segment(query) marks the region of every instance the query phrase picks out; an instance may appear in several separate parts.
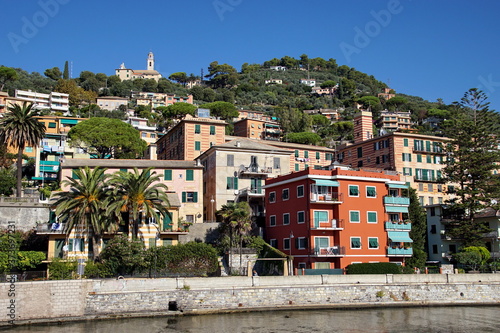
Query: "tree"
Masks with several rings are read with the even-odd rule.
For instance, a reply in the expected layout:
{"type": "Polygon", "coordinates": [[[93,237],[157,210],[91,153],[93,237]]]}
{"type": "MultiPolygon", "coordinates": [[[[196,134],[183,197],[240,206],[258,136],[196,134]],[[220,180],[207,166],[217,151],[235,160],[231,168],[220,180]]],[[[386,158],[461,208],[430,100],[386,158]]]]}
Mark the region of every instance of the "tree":
{"type": "Polygon", "coordinates": [[[218,117],[225,120],[232,120],[232,118],[238,117],[239,113],[236,108],[232,103],[227,102],[217,101],[218,102],[207,103],[199,106],[202,108],[210,109],[211,116],[218,117]]]}
{"type": "Polygon", "coordinates": [[[497,113],[489,110],[486,95],[480,90],[473,88],[466,92],[461,100],[450,113],[450,119],[444,123],[445,135],[450,139],[445,146],[447,157],[443,171],[442,181],[448,184],[448,193],[456,194],[448,203],[447,213],[452,219],[450,235],[463,240],[463,246],[483,246],[483,234],[490,231],[488,226],[482,222],[475,219],[476,213],[487,207],[498,209],[496,202],[499,196],[500,182],[499,177],[492,172],[498,168],[496,164],[500,159],[498,148],[498,141],[500,117],[497,113]]]}
{"type": "Polygon", "coordinates": [[[380,101],[378,97],[372,96],[362,96],[358,101],[358,103],[360,103],[364,109],[379,110],[380,108],[380,101]]]}
{"type": "Polygon", "coordinates": [[[231,87],[237,84],[238,80],[238,75],[237,71],[234,67],[227,64],[219,64],[216,60],[209,65],[208,69],[209,73],[205,77],[209,80],[209,84],[214,88],[218,88],[231,87]]]}
{"type": "Polygon", "coordinates": [[[65,64],[63,73],[63,77],[61,77],[65,80],[68,80],[70,78],[69,75],[68,61],[66,61],[65,64]]]}
{"type": "Polygon", "coordinates": [[[145,255],[146,253],[144,244],[142,240],[135,239],[129,240],[127,235],[117,235],[108,242],[107,245],[101,254],[101,259],[103,263],[113,275],[132,275],[137,271],[141,271],[146,267],[145,255]]]}
{"type": "Polygon", "coordinates": [[[205,276],[216,271],[218,267],[218,260],[217,251],[211,246],[205,243],[189,242],[188,243],[169,246],[165,256],[166,256],[166,266],[169,272],[172,273],[181,274],[191,276],[205,276]]]}
{"type": "Polygon", "coordinates": [[[106,217],[106,201],[111,192],[107,182],[110,176],[105,173],[106,169],[96,168],[91,170],[87,165],[85,168],[74,171],[77,178],[72,178],[68,177],[64,182],[69,187],[69,191],[58,192],[55,196],[55,200],[56,214],[61,221],[66,221],[66,234],[68,238],[73,229],[79,228],[90,231],[89,237],[93,244],[94,257],[98,257],[100,254],[102,235],[106,231],[117,229],[112,218],[106,217]]]}
{"type": "Polygon", "coordinates": [[[18,75],[16,71],[12,68],[3,66],[0,66],[0,91],[2,91],[4,87],[5,84],[10,81],[14,81],[18,79],[18,75]]]}
{"type": "Polygon", "coordinates": [[[412,247],[413,249],[413,254],[411,258],[406,259],[406,266],[412,268],[416,267],[423,268],[427,259],[427,254],[425,250],[425,245],[427,225],[425,212],[421,206],[415,189],[409,188],[408,192],[410,200],[409,213],[409,218],[411,222],[411,226],[410,237],[413,241],[412,247]]]}
{"type": "Polygon", "coordinates": [[[286,135],[284,140],[287,142],[291,142],[303,144],[314,145],[321,141],[321,137],[318,134],[310,132],[301,132],[297,133],[289,133],[286,135]]]}
{"type": "Polygon", "coordinates": [[[321,83],[320,87],[323,89],[328,88],[332,88],[336,86],[336,82],[332,80],[328,80],[321,83]]]}
{"type": "Polygon", "coordinates": [[[168,190],[167,186],[160,182],[160,176],[155,172],[151,173],[152,168],[143,169],[140,173],[136,167],[133,173],[123,172],[119,172],[115,174],[110,183],[114,186],[114,192],[107,204],[107,213],[122,219],[125,214],[126,222],[132,232],[132,238],[137,239],[141,215],[145,218],[153,218],[157,221],[160,221],[168,214],[169,202],[166,192],[168,190]]]}
{"type": "Polygon", "coordinates": [[[8,111],[0,121],[0,141],[3,142],[17,150],[17,190],[16,195],[21,197],[21,182],[22,176],[23,154],[25,147],[36,147],[44,136],[46,130],[44,124],[38,121],[39,111],[33,108],[33,104],[27,104],[25,101],[22,106],[16,104],[8,108],[8,111]]]}
{"type": "Polygon", "coordinates": [[[14,191],[13,190],[16,186],[16,180],[15,173],[9,168],[2,168],[4,167],[0,168],[0,195],[8,196],[12,195],[14,191]]]}
{"type": "Polygon", "coordinates": [[[401,96],[396,96],[386,101],[386,104],[389,110],[399,110],[400,107],[408,103],[408,100],[405,98],[401,96]]]}
{"type": "Polygon", "coordinates": [[[141,139],[139,131],[134,128],[130,125],[118,119],[95,117],[78,123],[68,132],[69,144],[73,147],[78,147],[85,150],[101,159],[108,158],[135,158],[141,154],[147,147],[147,143],[141,139]]]}
{"type": "Polygon", "coordinates": [[[184,72],[175,72],[177,73],[172,73],[168,78],[169,80],[176,81],[176,82],[185,86],[188,81],[188,77],[186,73],[184,72]]]}
{"type": "Polygon", "coordinates": [[[338,136],[337,140],[341,141],[353,136],[353,130],[354,126],[353,122],[349,121],[339,121],[341,122],[337,122],[332,125],[334,133],[338,136]]]}
{"type": "Polygon", "coordinates": [[[59,79],[53,91],[69,94],[69,102],[70,106],[79,106],[83,102],[87,102],[89,105],[92,101],[93,103],[97,97],[96,92],[92,91],[87,91],[81,87],[77,86],[75,80],[69,80],[59,79]]]}
{"type": "Polygon", "coordinates": [[[44,72],[44,75],[51,79],[56,81],[62,78],[63,74],[58,67],[54,67],[50,69],[46,69],[44,72]]]}

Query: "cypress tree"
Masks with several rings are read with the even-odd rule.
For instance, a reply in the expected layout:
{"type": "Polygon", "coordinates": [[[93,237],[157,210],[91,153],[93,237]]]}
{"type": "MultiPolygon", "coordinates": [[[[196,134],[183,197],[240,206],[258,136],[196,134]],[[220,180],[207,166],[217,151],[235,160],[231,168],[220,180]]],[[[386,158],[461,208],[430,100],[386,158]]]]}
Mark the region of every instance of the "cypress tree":
{"type": "Polygon", "coordinates": [[[497,113],[489,110],[486,95],[480,90],[473,88],[466,92],[460,102],[455,104],[455,108],[451,112],[450,119],[444,123],[445,134],[450,140],[444,148],[447,156],[443,170],[443,181],[448,184],[448,193],[455,195],[447,202],[448,206],[445,214],[450,221],[448,232],[451,237],[462,240],[464,246],[484,246],[483,234],[490,231],[488,225],[475,219],[476,213],[487,207],[498,209],[497,205],[498,193],[500,186],[499,177],[493,172],[499,167],[495,163],[500,161],[498,149],[498,140],[500,117],[497,113]]]}
{"type": "Polygon", "coordinates": [[[427,257],[427,254],[425,250],[426,232],[427,226],[426,215],[424,210],[421,206],[415,189],[409,188],[408,194],[410,199],[409,212],[409,218],[412,224],[412,227],[409,235],[413,242],[412,246],[413,250],[413,255],[405,261],[408,267],[412,267],[424,268],[427,257]]]}
{"type": "Polygon", "coordinates": [[[68,80],[69,78],[69,74],[68,61],[66,61],[65,64],[63,74],[63,79],[68,80]]]}

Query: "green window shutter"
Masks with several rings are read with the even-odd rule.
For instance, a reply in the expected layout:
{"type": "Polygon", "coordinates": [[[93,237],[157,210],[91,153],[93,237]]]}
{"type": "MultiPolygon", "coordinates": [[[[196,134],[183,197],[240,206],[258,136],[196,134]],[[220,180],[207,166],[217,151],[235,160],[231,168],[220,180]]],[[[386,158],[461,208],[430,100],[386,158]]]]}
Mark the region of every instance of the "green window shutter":
{"type": "Polygon", "coordinates": [[[304,158],[308,158],[309,156],[309,152],[308,151],[304,151],[304,158]]]}
{"type": "Polygon", "coordinates": [[[166,169],[168,170],[164,170],[164,180],[167,181],[167,180],[170,181],[172,180],[172,170],[170,169],[166,169]]]}
{"type": "Polygon", "coordinates": [[[195,134],[197,134],[201,133],[200,125],[198,124],[196,124],[195,127],[195,134]]]}
{"type": "Polygon", "coordinates": [[[81,239],[80,242],[80,251],[82,251],[83,253],[85,245],[84,243],[84,239],[81,239]]]}
{"type": "Polygon", "coordinates": [[[409,168],[409,176],[412,176],[412,168],[409,168]]]}
{"type": "Polygon", "coordinates": [[[361,247],[361,243],[359,238],[351,238],[351,247],[354,248],[359,248],[361,247]]]}
{"type": "Polygon", "coordinates": [[[422,162],[422,155],[421,154],[417,154],[417,162],[422,162]]]}
{"type": "Polygon", "coordinates": [[[195,141],[195,149],[196,151],[200,151],[201,149],[201,142],[199,141],[195,141]]]}
{"type": "Polygon", "coordinates": [[[189,181],[193,181],[194,179],[194,170],[186,170],[186,180],[189,181]]]}
{"type": "Polygon", "coordinates": [[[378,239],[376,238],[369,238],[369,246],[372,248],[377,248],[379,246],[378,243],[378,239]]]}
{"type": "Polygon", "coordinates": [[[375,212],[368,212],[367,216],[368,218],[368,222],[371,223],[376,223],[377,221],[377,213],[375,212]]]}
{"type": "Polygon", "coordinates": [[[54,211],[50,211],[49,218],[49,223],[55,223],[56,221],[56,213],[54,211]]]}
{"type": "Polygon", "coordinates": [[[128,171],[129,170],[125,168],[121,168],[120,171],[121,172],[127,173],[128,171]]]}
{"type": "Polygon", "coordinates": [[[426,160],[427,163],[432,163],[432,159],[431,155],[427,155],[426,160]]]}
{"type": "Polygon", "coordinates": [[[234,178],[232,177],[227,177],[226,188],[228,189],[232,189],[233,183],[232,179],[234,178]]]}
{"type": "Polygon", "coordinates": [[[408,143],[409,145],[408,140],[406,137],[404,140],[404,146],[407,147],[408,147],[408,143]]]}
{"type": "Polygon", "coordinates": [[[73,251],[73,239],[69,239],[68,244],[68,251],[73,251]]]}
{"type": "Polygon", "coordinates": [[[299,171],[299,164],[295,164],[295,171],[299,171]]]}
{"type": "Polygon", "coordinates": [[[210,135],[215,135],[216,133],[216,131],[215,126],[211,125],[213,126],[210,126],[210,135]]]}
{"type": "Polygon", "coordinates": [[[357,211],[351,211],[350,214],[350,222],[360,222],[359,216],[359,212],[357,211]]]}
{"type": "Polygon", "coordinates": [[[163,230],[171,230],[172,228],[172,224],[171,226],[172,220],[172,214],[169,212],[167,212],[164,217],[163,220],[163,230]]]}
{"type": "Polygon", "coordinates": [[[193,202],[196,203],[198,202],[198,192],[193,192],[193,202]]]}
{"type": "Polygon", "coordinates": [[[316,152],[316,159],[319,160],[320,158],[320,152],[316,152]]]}
{"type": "Polygon", "coordinates": [[[429,170],[430,174],[430,180],[433,180],[434,182],[435,178],[435,171],[433,170],[429,170]]]}
{"type": "Polygon", "coordinates": [[[163,239],[163,246],[168,246],[173,244],[173,240],[170,238],[165,238],[167,239],[163,239]]]}
{"type": "Polygon", "coordinates": [[[236,177],[234,177],[234,189],[238,189],[238,178],[236,177]]]}
{"type": "Polygon", "coordinates": [[[56,123],[52,122],[49,122],[48,126],[49,125],[48,127],[51,128],[56,128],[56,123]]]}
{"type": "Polygon", "coordinates": [[[426,151],[429,152],[431,151],[431,143],[430,141],[426,141],[426,151]]]}
{"type": "Polygon", "coordinates": [[[297,150],[295,150],[295,156],[296,158],[299,157],[299,151],[297,150]]]}
{"type": "Polygon", "coordinates": [[[186,199],[187,195],[186,192],[182,192],[182,201],[184,204],[187,200],[187,197],[186,199]]]}

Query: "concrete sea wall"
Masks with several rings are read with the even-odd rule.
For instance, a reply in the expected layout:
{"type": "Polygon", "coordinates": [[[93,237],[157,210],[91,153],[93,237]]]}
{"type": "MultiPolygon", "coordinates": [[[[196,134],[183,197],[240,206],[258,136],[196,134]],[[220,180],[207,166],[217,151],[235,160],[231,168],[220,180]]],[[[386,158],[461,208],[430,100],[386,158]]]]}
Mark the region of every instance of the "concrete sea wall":
{"type": "Polygon", "coordinates": [[[0,283],[0,309],[6,313],[1,316],[0,325],[8,325],[10,321],[17,324],[99,318],[164,315],[197,314],[220,312],[302,308],[314,307],[321,308],[336,308],[378,306],[415,306],[479,304],[500,304],[500,274],[454,274],[448,275],[346,275],[255,277],[183,278],[157,279],[135,279],[75,280],[0,283]]]}

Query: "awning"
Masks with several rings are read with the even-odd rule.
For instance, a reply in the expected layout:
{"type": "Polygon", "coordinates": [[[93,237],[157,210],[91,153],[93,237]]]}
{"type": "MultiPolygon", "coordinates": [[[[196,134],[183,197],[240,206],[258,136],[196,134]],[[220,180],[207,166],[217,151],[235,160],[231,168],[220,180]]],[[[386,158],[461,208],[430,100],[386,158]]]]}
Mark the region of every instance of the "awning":
{"type": "Polygon", "coordinates": [[[340,185],[338,181],[327,180],[321,179],[312,179],[314,180],[316,185],[319,186],[333,186],[338,187],[340,185]]]}
{"type": "Polygon", "coordinates": [[[388,183],[390,184],[387,184],[389,188],[397,188],[408,189],[409,186],[406,184],[394,184],[388,183]]]}
{"type": "Polygon", "coordinates": [[[408,207],[402,206],[386,206],[385,208],[387,213],[408,213],[408,207]]]}
{"type": "Polygon", "coordinates": [[[61,123],[64,124],[71,124],[76,125],[78,123],[78,119],[61,119],[61,123]]]}
{"type": "Polygon", "coordinates": [[[409,233],[408,232],[398,231],[389,231],[388,234],[388,238],[393,242],[413,242],[413,240],[409,237],[409,233]]]}

